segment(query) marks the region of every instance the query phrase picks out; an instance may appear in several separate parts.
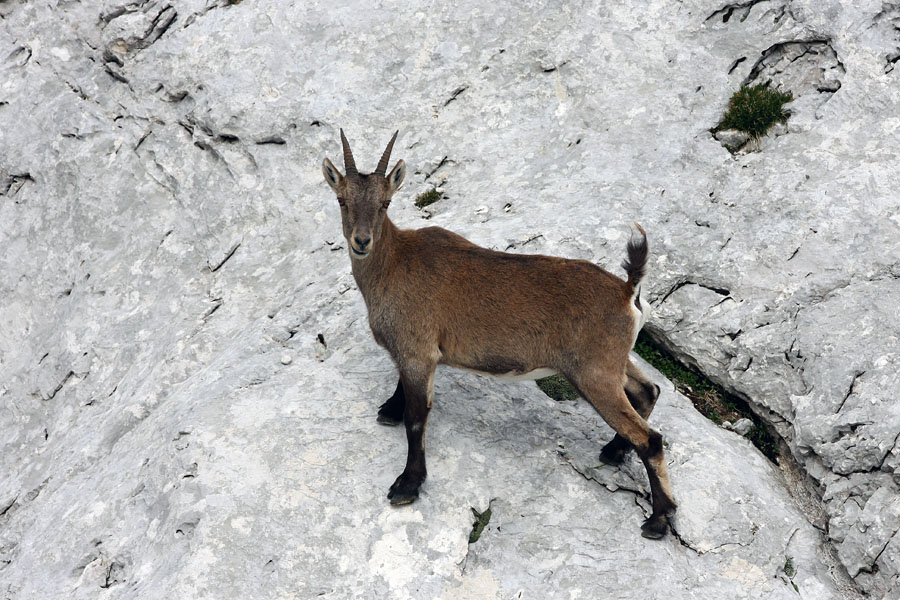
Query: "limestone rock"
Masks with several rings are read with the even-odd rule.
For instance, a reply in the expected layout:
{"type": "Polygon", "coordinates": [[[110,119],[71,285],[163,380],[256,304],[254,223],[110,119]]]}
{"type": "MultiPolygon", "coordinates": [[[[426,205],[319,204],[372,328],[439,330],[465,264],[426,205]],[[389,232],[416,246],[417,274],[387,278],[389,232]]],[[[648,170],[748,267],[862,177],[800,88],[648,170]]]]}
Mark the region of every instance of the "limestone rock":
{"type": "Polygon", "coordinates": [[[537,4],[529,12],[510,2],[351,4],[326,9],[302,3],[121,1],[40,3],[0,1],[0,356],[0,582],[10,598],[332,597],[552,597],[580,589],[582,597],[658,593],[669,597],[794,598],[824,598],[845,596],[822,563],[831,554],[773,481],[778,475],[742,439],[704,423],[669,392],[652,420],[668,437],[673,481],[682,504],[674,536],[657,545],[638,538],[643,479],[634,461],[619,470],[590,469],[608,432],[583,405],[555,405],[526,384],[511,388],[462,374],[441,373],[429,445],[430,477],[419,504],[397,511],[382,496],[402,465],[402,432],[376,427],[373,410],[391,389],[392,365],[371,341],[341,235],[338,208],[319,171],[323,156],[339,158],[338,127],[347,131],[363,171],[371,170],[392,130],[402,130],[393,154],[410,168],[390,213],[400,226],[443,225],[493,249],[581,257],[618,271],[632,220],[648,230],[653,256],[644,291],[655,312],[647,328],[670,348],[756,407],[782,433],[794,458],[817,484],[839,562],[872,597],[900,596],[900,545],[895,500],[900,494],[897,401],[900,331],[891,299],[900,296],[897,133],[896,7],[888,3],[823,1],[537,4]],[[796,85],[789,135],[765,137],[763,152],[731,155],[710,135],[732,93],[749,77],[796,85]],[[479,543],[467,547],[472,508],[483,510],[494,497],[495,516],[479,543]],[[447,197],[426,214],[413,207],[414,196],[439,184],[447,197]]]}
{"type": "Polygon", "coordinates": [[[729,129],[727,130],[717,131],[714,136],[718,141],[731,150],[736,150],[745,145],[750,139],[749,134],[735,129],[729,129]]]}
{"type": "Polygon", "coordinates": [[[740,418],[732,425],[731,429],[740,435],[745,436],[749,432],[753,425],[753,421],[748,418],[740,418]]]}

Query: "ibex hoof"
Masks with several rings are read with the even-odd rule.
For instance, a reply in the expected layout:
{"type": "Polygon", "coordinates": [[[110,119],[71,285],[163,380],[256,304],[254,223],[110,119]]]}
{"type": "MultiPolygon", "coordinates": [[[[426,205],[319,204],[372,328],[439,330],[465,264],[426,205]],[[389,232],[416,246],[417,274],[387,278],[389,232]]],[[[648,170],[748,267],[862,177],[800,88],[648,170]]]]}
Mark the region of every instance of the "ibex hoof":
{"type": "Polygon", "coordinates": [[[379,412],[377,418],[377,422],[384,425],[391,426],[395,426],[403,423],[402,417],[398,419],[398,418],[387,413],[379,412]]]}
{"type": "Polygon", "coordinates": [[[630,448],[626,446],[618,445],[614,439],[601,450],[599,458],[603,463],[615,466],[621,465],[624,461],[626,454],[630,448]]]}
{"type": "Polygon", "coordinates": [[[403,423],[404,419],[404,406],[402,402],[396,402],[394,396],[380,406],[377,415],[377,422],[384,425],[393,426],[403,423]]]}
{"type": "Polygon", "coordinates": [[[668,518],[664,515],[658,515],[656,516],[652,516],[645,521],[641,526],[642,536],[649,539],[660,539],[666,535],[668,527],[668,518]]]}
{"type": "Polygon", "coordinates": [[[413,502],[418,498],[421,481],[417,483],[412,479],[402,474],[397,479],[388,492],[388,496],[391,505],[400,505],[409,504],[413,502]]]}
{"type": "Polygon", "coordinates": [[[418,497],[418,492],[409,495],[403,494],[396,494],[393,496],[389,496],[391,506],[397,506],[409,504],[415,501],[418,497]]]}

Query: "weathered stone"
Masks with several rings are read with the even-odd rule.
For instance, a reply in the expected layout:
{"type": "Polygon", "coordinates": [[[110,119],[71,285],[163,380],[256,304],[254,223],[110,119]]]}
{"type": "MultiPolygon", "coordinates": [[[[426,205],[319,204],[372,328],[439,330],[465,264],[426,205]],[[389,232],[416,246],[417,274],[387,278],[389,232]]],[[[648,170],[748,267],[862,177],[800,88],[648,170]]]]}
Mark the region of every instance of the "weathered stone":
{"type": "Polygon", "coordinates": [[[810,40],[808,41],[789,41],[776,43],[763,51],[745,79],[745,85],[764,84],[785,91],[790,91],[796,96],[812,93],[835,92],[841,87],[840,81],[846,71],[831,43],[826,40],[810,40]]]}
{"type": "Polygon", "coordinates": [[[789,132],[786,123],[779,122],[772,125],[768,130],[767,135],[774,136],[778,136],[785,135],[789,132]]]}
{"type": "Polygon", "coordinates": [[[718,131],[714,134],[715,138],[728,148],[732,150],[735,150],[745,145],[749,141],[750,137],[748,133],[733,129],[728,129],[726,130],[718,131]]]}
{"type": "Polygon", "coordinates": [[[748,418],[740,418],[732,425],[731,429],[740,435],[745,436],[750,430],[753,426],[753,422],[748,418]]]}
{"type": "Polygon", "coordinates": [[[390,213],[401,226],[442,225],[495,249],[572,256],[617,269],[633,219],[648,230],[653,257],[645,292],[655,311],[648,328],[672,350],[754,405],[783,435],[793,456],[817,483],[840,562],[873,597],[897,598],[900,555],[894,500],[898,495],[898,324],[890,299],[900,296],[897,140],[896,7],[888,4],[801,0],[714,6],[704,2],[519,6],[507,3],[353,5],[317,10],[306,3],[150,2],[0,2],[0,404],[4,451],[0,460],[0,581],[10,598],[335,597],[552,597],[580,589],[583,597],[794,597],[785,558],[790,551],[801,598],[841,597],[816,552],[830,556],[745,440],[698,421],[679,397],[666,392],[652,421],[666,434],[679,509],[676,538],[653,544],[638,537],[643,478],[633,457],[622,469],[594,468],[599,445],[611,435],[583,404],[555,405],[527,384],[509,387],[463,374],[441,373],[429,440],[430,476],[418,505],[391,510],[382,496],[403,464],[403,431],[377,427],[373,411],[393,386],[391,361],[373,344],[349,268],[335,200],[320,179],[321,157],[339,155],[337,128],[344,127],[366,172],[395,128],[402,132],[394,151],[411,169],[390,213]],[[709,135],[732,94],[754,71],[795,89],[789,135],[763,137],[763,152],[731,155],[709,135]],[[494,497],[494,517],[476,546],[466,544],[473,506],[482,511],[494,497]],[[446,197],[425,214],[411,200],[438,184],[446,197]]]}

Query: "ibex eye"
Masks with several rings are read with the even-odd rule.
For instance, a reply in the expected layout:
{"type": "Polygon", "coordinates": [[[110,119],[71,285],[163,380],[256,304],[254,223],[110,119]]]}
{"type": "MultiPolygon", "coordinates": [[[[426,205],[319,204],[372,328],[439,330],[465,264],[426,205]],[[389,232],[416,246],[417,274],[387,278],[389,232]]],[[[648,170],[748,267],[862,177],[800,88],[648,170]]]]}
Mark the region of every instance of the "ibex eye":
{"type": "Polygon", "coordinates": [[[384,201],[383,200],[382,205],[385,209],[389,207],[390,201],[388,200],[389,201],[384,201]]]}
{"type": "Polygon", "coordinates": [[[345,200],[342,198],[338,198],[338,204],[341,206],[345,206],[345,200]]]}

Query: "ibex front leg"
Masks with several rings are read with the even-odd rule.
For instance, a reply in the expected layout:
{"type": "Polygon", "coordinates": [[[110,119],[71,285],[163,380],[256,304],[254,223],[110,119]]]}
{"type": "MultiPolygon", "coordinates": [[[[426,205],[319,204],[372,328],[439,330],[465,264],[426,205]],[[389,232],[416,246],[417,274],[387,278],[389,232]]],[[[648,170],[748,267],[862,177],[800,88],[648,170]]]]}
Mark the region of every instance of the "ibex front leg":
{"type": "Polygon", "coordinates": [[[402,386],[405,403],[403,416],[408,440],[408,455],[405,469],[390,488],[388,496],[392,505],[408,504],[418,498],[419,488],[426,478],[425,443],[425,435],[428,414],[432,404],[433,390],[433,377],[436,364],[417,361],[400,361],[401,379],[398,389],[402,386]]]}

